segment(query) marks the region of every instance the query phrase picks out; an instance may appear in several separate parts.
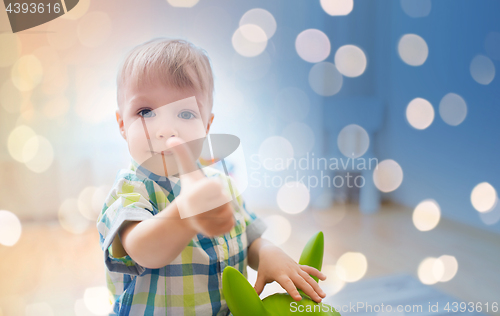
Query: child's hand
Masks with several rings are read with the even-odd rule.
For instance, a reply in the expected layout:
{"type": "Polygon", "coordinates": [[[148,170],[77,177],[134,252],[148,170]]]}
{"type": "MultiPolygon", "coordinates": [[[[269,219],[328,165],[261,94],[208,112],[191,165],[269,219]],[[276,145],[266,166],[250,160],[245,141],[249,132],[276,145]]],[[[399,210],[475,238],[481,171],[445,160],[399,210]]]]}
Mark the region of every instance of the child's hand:
{"type": "Polygon", "coordinates": [[[166,145],[172,152],[177,162],[180,181],[182,186],[181,193],[176,199],[181,218],[185,218],[196,232],[199,232],[208,237],[211,237],[229,232],[235,223],[232,206],[228,201],[230,200],[224,192],[222,184],[216,180],[205,177],[202,171],[197,166],[189,148],[182,139],[176,137],[167,140],[166,145]]]}
{"type": "Polygon", "coordinates": [[[260,295],[264,288],[265,284],[277,281],[296,301],[300,301],[301,297],[296,287],[300,289],[313,300],[318,303],[323,299],[326,295],[315,280],[310,275],[315,276],[322,280],[326,279],[325,275],[315,268],[309,266],[297,264],[295,261],[279,248],[273,245],[266,245],[261,248],[259,254],[259,262],[257,278],[255,288],[256,292],[260,295]]]}

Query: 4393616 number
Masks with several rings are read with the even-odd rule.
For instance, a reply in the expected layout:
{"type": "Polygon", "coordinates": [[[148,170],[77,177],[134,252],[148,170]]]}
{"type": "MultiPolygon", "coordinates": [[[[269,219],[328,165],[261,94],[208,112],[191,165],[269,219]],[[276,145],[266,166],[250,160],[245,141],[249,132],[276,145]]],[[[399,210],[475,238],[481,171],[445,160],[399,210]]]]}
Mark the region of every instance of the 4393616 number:
{"type": "Polygon", "coordinates": [[[51,3],[46,4],[42,3],[9,3],[7,7],[6,6],[6,11],[9,13],[44,13],[46,9],[48,11],[45,13],[60,13],[61,9],[60,3],[55,3],[51,4],[51,3]]]}
{"type": "Polygon", "coordinates": [[[453,303],[448,302],[444,308],[445,311],[450,312],[478,312],[498,312],[498,302],[494,302],[490,304],[489,302],[484,303],[480,302],[467,302],[469,303],[463,302],[451,302],[453,303]]]}

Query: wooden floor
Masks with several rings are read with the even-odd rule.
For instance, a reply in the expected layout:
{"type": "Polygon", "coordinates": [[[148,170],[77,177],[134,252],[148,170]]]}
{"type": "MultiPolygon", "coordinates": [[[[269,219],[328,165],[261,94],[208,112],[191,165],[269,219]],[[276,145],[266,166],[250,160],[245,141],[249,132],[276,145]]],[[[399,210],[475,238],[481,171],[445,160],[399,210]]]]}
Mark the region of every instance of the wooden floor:
{"type": "MultiPolygon", "coordinates": [[[[349,251],[361,252],[367,257],[368,267],[365,278],[400,273],[407,273],[417,277],[417,270],[421,261],[429,256],[436,257],[446,254],[455,256],[459,264],[458,273],[451,281],[432,285],[440,290],[460,299],[470,302],[500,302],[500,236],[442,218],[435,230],[420,233],[412,224],[411,210],[397,205],[385,205],[379,213],[371,215],[361,215],[355,205],[335,207],[327,213],[314,213],[323,214],[321,219],[308,213],[286,216],[292,226],[292,235],[281,247],[297,261],[301,250],[310,236],[320,229],[325,233],[325,251],[324,264],[334,264],[341,255],[349,251]]],[[[0,246],[0,316],[26,315],[26,306],[33,303],[46,302],[52,307],[55,315],[75,315],[75,301],[82,299],[85,288],[104,285],[104,270],[103,255],[98,243],[98,235],[94,225],[82,235],[74,235],[65,231],[55,222],[41,223],[23,223],[23,233],[17,244],[12,247],[0,246]]],[[[253,210],[260,216],[280,214],[277,210],[262,210],[253,210]]]]}
{"type": "MultiPolygon", "coordinates": [[[[349,251],[361,252],[367,257],[368,267],[365,278],[401,273],[407,273],[418,279],[417,271],[420,263],[427,257],[438,257],[445,254],[455,256],[458,262],[458,271],[454,278],[447,282],[440,282],[432,286],[439,290],[464,301],[490,303],[497,302],[500,307],[500,235],[442,218],[436,228],[427,232],[418,231],[412,223],[412,210],[398,205],[384,205],[380,212],[372,215],[361,215],[356,205],[333,207],[332,214],[345,212],[345,216],[336,226],[330,227],[328,217],[319,221],[305,213],[288,217],[294,230],[291,239],[281,247],[298,260],[302,248],[307,240],[316,230],[321,229],[325,234],[325,250],[324,264],[334,264],[341,255],[349,251]]],[[[500,311],[496,313],[487,313],[493,315],[500,315],[500,311]]]]}

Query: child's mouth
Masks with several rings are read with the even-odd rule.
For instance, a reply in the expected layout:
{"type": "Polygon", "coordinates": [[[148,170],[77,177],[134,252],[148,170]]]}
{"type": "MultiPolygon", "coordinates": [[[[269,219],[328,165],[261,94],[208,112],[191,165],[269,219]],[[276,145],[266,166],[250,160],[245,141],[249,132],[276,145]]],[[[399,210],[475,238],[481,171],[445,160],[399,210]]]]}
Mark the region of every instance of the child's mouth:
{"type": "Polygon", "coordinates": [[[172,153],[170,150],[166,150],[158,153],[155,154],[169,155],[173,154],[172,153]]]}

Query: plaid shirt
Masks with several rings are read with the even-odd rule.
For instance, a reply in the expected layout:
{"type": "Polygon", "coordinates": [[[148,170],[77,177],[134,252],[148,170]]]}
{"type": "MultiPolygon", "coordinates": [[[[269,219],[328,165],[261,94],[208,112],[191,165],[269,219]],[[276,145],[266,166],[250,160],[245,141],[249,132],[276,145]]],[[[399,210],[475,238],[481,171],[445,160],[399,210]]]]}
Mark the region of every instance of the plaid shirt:
{"type": "MultiPolygon", "coordinates": [[[[114,257],[112,251],[112,243],[124,221],[140,221],[152,218],[174,200],[181,190],[181,181],[175,177],[161,177],[140,166],[132,159],[128,168],[119,171],[112,189],[107,197],[101,213],[97,221],[97,227],[100,237],[100,245],[104,253],[107,287],[114,296],[113,315],[226,315],[230,314],[222,293],[221,271],[228,265],[235,267],[246,276],[248,246],[266,230],[266,224],[252,212],[248,210],[236,187],[232,185],[236,199],[232,201],[235,212],[236,224],[230,232],[214,238],[210,238],[198,233],[177,257],[169,264],[159,269],[151,269],[140,266],[128,255],[121,257],[114,257]]],[[[202,168],[206,177],[221,177],[228,190],[227,180],[231,178],[220,171],[210,166],[202,168]]],[[[201,164],[196,162],[201,169],[201,164]]]]}

